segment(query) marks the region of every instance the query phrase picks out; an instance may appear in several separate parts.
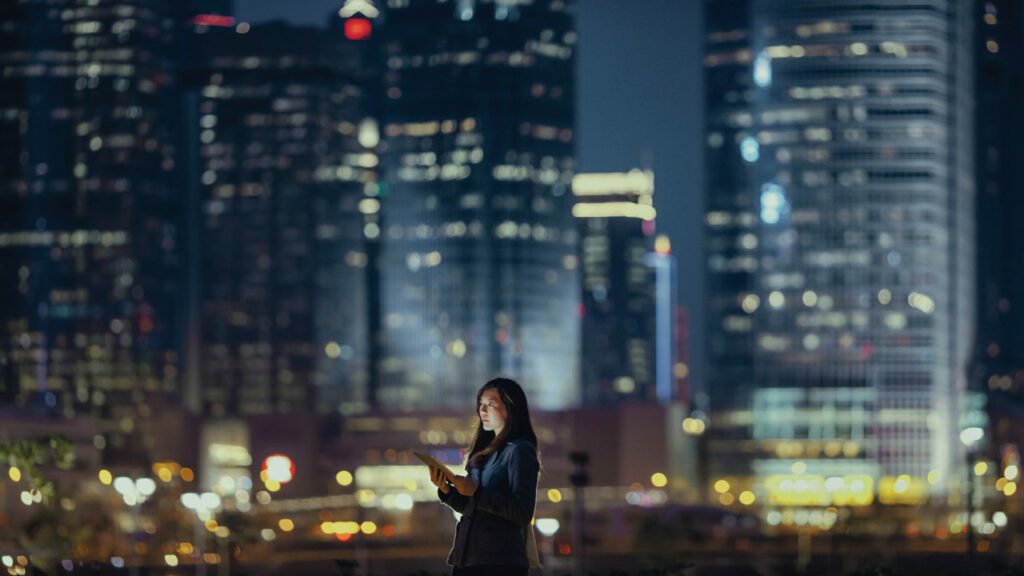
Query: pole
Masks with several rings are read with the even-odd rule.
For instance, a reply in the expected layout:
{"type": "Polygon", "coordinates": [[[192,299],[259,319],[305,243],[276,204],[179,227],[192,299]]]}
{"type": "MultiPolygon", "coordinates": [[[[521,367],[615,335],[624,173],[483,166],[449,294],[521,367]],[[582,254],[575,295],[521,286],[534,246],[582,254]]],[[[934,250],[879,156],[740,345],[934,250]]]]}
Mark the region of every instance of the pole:
{"type": "Polygon", "coordinates": [[[131,566],[130,571],[131,576],[138,576],[139,574],[138,561],[136,551],[139,517],[139,509],[141,505],[137,500],[136,503],[132,505],[133,517],[133,521],[130,548],[131,557],[130,555],[131,566]]]}
{"type": "Polygon", "coordinates": [[[966,452],[967,476],[966,492],[967,506],[967,517],[965,525],[967,540],[966,569],[969,574],[974,566],[975,540],[975,536],[972,521],[974,510],[974,492],[973,451],[969,448],[966,452]]]}

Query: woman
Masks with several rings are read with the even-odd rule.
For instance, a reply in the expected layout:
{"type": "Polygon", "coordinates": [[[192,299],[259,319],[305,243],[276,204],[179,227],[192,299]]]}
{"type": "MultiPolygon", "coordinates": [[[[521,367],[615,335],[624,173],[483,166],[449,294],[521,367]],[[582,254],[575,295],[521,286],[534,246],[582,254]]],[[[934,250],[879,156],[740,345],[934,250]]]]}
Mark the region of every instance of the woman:
{"type": "Polygon", "coordinates": [[[453,567],[452,576],[525,576],[531,566],[538,567],[536,543],[531,522],[534,514],[540,465],[536,437],[530,418],[525,393],[515,381],[505,378],[496,378],[486,383],[477,393],[478,419],[466,463],[467,475],[447,478],[441,470],[431,468],[431,480],[438,488],[438,498],[462,516],[457,525],[454,543],[447,560],[453,567]]]}

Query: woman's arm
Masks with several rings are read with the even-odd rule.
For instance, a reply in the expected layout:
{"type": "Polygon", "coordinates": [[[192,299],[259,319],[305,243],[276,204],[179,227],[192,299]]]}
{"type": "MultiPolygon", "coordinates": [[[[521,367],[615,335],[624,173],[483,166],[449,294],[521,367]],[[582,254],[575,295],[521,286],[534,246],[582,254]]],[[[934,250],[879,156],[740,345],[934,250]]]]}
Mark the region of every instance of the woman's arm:
{"type": "Polygon", "coordinates": [[[437,490],[439,500],[457,512],[461,514],[469,502],[469,497],[461,495],[455,490],[450,488],[447,494],[440,489],[437,490]]]}
{"type": "Polygon", "coordinates": [[[524,442],[510,446],[512,450],[508,464],[508,473],[511,492],[507,494],[488,489],[483,486],[479,486],[471,499],[475,504],[474,509],[483,511],[497,515],[523,526],[529,524],[535,511],[537,483],[539,468],[535,448],[532,444],[524,442]]]}

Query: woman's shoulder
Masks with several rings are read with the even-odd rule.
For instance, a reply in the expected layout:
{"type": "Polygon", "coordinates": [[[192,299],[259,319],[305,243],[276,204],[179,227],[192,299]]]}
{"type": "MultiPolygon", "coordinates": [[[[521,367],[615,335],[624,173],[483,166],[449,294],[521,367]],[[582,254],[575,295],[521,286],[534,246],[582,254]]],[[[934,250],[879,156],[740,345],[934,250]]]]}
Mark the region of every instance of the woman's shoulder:
{"type": "Polygon", "coordinates": [[[535,457],[537,450],[534,443],[527,439],[517,439],[513,440],[510,440],[507,444],[509,454],[524,455],[530,455],[535,457]]]}

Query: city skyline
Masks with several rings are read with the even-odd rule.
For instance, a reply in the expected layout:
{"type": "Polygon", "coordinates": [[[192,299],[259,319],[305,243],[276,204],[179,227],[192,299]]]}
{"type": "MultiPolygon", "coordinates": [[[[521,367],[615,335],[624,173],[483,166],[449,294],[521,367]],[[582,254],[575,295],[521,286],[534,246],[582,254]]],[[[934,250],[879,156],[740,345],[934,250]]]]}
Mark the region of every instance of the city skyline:
{"type": "Polygon", "coordinates": [[[493,423],[495,453],[524,440],[537,444],[539,484],[508,478],[514,493],[537,491],[530,523],[547,576],[646,570],[727,574],[861,574],[872,566],[993,576],[1024,553],[1024,339],[1015,328],[1024,308],[1024,236],[1017,234],[1024,171],[1014,144],[1024,124],[1023,11],[1016,0],[927,0],[919,2],[732,0],[617,2],[606,0],[194,0],[18,0],[0,13],[0,295],[0,569],[9,573],[188,574],[434,574],[458,525],[420,462],[429,455],[459,475],[493,423]],[[517,379],[495,401],[473,409],[482,385],[498,375],[517,379]]]}

